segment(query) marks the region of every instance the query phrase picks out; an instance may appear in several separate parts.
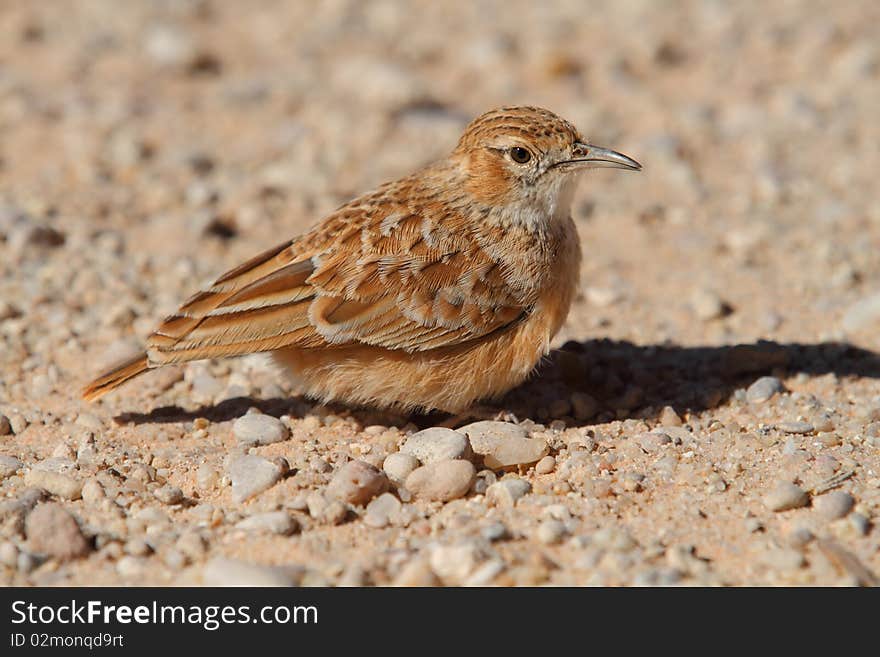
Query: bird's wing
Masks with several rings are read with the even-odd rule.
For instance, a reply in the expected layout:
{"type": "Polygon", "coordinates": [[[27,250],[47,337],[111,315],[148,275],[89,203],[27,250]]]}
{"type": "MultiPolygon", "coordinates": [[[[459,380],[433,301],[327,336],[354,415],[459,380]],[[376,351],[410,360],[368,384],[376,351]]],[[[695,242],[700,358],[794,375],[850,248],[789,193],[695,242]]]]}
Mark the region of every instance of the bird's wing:
{"type": "Polygon", "coordinates": [[[149,361],[156,364],[272,350],[290,346],[305,349],[360,344],[413,352],[445,348],[479,339],[519,321],[529,309],[506,279],[501,267],[482,250],[465,228],[410,212],[406,207],[387,204],[378,210],[361,205],[339,210],[314,231],[264,253],[221,276],[209,288],[193,296],[159,326],[148,340],[149,361]]]}

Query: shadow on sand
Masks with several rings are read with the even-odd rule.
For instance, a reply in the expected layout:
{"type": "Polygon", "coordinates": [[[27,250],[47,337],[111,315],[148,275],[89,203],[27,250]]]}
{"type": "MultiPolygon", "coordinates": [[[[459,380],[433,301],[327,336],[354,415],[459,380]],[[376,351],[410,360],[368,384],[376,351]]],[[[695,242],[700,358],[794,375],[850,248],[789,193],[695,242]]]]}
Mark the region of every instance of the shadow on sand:
{"type": "MultiPolygon", "coordinates": [[[[558,419],[575,426],[629,417],[653,418],[668,404],[680,412],[712,409],[724,403],[739,389],[746,387],[758,377],[767,374],[786,376],[802,373],[813,376],[880,378],[880,354],[844,343],[784,344],[769,342],[712,347],[687,347],[675,345],[637,345],[624,341],[591,340],[582,342],[570,342],[552,352],[531,378],[491,407],[511,411],[520,419],[531,418],[544,423],[558,419]],[[569,401],[574,392],[586,393],[595,403],[595,414],[577,419],[569,401]]],[[[216,423],[241,417],[251,406],[276,417],[286,414],[299,416],[319,409],[312,403],[299,397],[267,399],[243,397],[230,399],[188,410],[175,406],[157,408],[148,413],[125,413],[115,419],[121,423],[165,423],[186,422],[202,417],[216,423]]],[[[401,426],[411,421],[420,426],[428,426],[448,416],[441,414],[402,416],[363,409],[349,409],[362,423],[401,426]]],[[[346,408],[340,405],[327,405],[327,413],[346,408]]]]}

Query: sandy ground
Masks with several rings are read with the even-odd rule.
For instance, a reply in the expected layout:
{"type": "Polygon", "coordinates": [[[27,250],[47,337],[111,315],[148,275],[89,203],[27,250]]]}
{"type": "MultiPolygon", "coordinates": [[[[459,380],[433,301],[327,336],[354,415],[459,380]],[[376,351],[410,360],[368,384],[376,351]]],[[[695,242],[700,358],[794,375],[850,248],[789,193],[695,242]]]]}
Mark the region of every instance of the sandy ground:
{"type": "Polygon", "coordinates": [[[5,0],[0,12],[0,414],[0,584],[216,584],[246,582],[290,584],[598,584],[825,585],[877,583],[880,552],[880,209],[875,180],[880,166],[880,5],[874,2],[473,2],[149,2],[5,0]],[[646,166],[641,174],[595,171],[583,181],[573,209],[583,246],[582,291],[546,365],[501,405],[552,458],[491,469],[479,454],[457,453],[479,472],[464,498],[429,502],[364,465],[344,466],[353,459],[381,467],[416,432],[440,420],[316,405],[302,398],[258,356],[156,371],[94,405],[79,400],[78,389],[103,366],[137,347],[155,322],[201,285],[235,264],[298,233],[341,202],[450,151],[467,120],[492,107],[512,103],[544,105],[577,124],[592,141],[630,154],[646,166]],[[261,424],[282,439],[267,445],[243,445],[232,426],[250,408],[280,419],[261,424]],[[353,466],[365,475],[342,482],[353,466]]]}

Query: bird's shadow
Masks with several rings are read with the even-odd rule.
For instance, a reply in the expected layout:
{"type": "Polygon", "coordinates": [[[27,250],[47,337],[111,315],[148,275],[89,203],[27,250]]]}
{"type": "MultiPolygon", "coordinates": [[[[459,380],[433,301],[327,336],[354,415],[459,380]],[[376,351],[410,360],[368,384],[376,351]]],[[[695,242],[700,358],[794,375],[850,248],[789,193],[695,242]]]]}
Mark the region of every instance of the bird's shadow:
{"type": "MultiPolygon", "coordinates": [[[[880,354],[845,343],[789,344],[761,341],[756,343],[725,346],[636,345],[629,342],[604,339],[567,343],[549,355],[530,379],[490,407],[508,411],[521,419],[529,418],[542,423],[561,421],[571,427],[631,417],[649,419],[657,417],[665,406],[671,406],[678,412],[697,412],[717,407],[763,374],[786,376],[802,373],[812,376],[858,377],[880,379],[880,354]]],[[[120,423],[173,423],[205,418],[215,423],[240,418],[251,406],[276,417],[286,414],[297,417],[316,411],[321,413],[350,412],[362,423],[402,426],[410,422],[428,427],[449,416],[438,414],[404,416],[337,405],[320,406],[298,397],[265,399],[238,397],[188,410],[175,406],[157,408],[147,413],[124,413],[115,418],[120,423]]]]}

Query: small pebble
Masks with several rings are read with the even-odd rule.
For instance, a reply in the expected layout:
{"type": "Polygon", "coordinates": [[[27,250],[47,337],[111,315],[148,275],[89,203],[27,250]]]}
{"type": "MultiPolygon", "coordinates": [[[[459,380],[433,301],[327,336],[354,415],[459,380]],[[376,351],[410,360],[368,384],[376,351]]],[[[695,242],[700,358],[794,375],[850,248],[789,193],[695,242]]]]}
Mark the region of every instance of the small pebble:
{"type": "Polygon", "coordinates": [[[518,477],[508,476],[488,487],[486,494],[486,498],[490,505],[507,508],[512,508],[518,500],[531,491],[531,484],[527,481],[518,477]]]}
{"type": "Polygon", "coordinates": [[[383,463],[383,469],[391,482],[396,486],[401,486],[406,480],[410,473],[420,466],[419,460],[414,456],[410,454],[404,454],[399,452],[395,452],[387,456],[383,463]]]}
{"type": "Polygon", "coordinates": [[[697,318],[703,321],[708,321],[723,317],[730,313],[730,307],[714,292],[707,290],[698,290],[691,296],[691,305],[697,318]]]}
{"type": "Polygon", "coordinates": [[[155,490],[154,494],[157,499],[164,504],[169,505],[173,505],[180,504],[184,499],[183,491],[178,487],[167,484],[155,490]]]}
{"type": "Polygon", "coordinates": [[[199,489],[203,491],[208,491],[215,487],[219,481],[220,475],[216,468],[212,464],[206,463],[202,463],[197,470],[196,475],[196,479],[199,489]]]}
{"type": "Polygon", "coordinates": [[[281,479],[286,472],[282,465],[255,455],[244,455],[232,459],[227,469],[227,473],[232,483],[232,496],[234,501],[241,503],[252,498],[271,487],[281,479]]]}
{"type": "Polygon", "coordinates": [[[868,517],[867,517],[861,513],[855,512],[849,515],[848,520],[858,535],[863,536],[867,535],[871,528],[871,523],[868,517]]]}
{"type": "Polygon", "coordinates": [[[798,434],[809,434],[814,431],[814,427],[810,423],[799,421],[792,421],[788,422],[778,423],[777,428],[785,433],[798,434]]]}
{"type": "Polygon", "coordinates": [[[91,551],[91,545],[83,534],[76,519],[60,505],[50,502],[37,505],[26,517],[25,531],[31,551],[64,561],[84,556],[91,551]]]}
{"type": "Polygon", "coordinates": [[[459,431],[467,435],[474,453],[481,455],[486,467],[493,469],[499,469],[514,466],[535,463],[546,455],[549,450],[547,443],[542,439],[529,439],[524,429],[517,425],[503,422],[481,421],[464,426],[459,431]]]}
{"type": "Polygon", "coordinates": [[[809,496],[805,490],[790,482],[782,482],[771,491],[765,495],[764,502],[769,510],[779,512],[804,507],[809,503],[809,496]]]}
{"type": "Polygon", "coordinates": [[[386,490],[388,485],[388,479],[383,471],[364,461],[358,460],[352,460],[342,466],[327,486],[326,495],[331,498],[355,505],[365,505],[372,499],[386,490]]]}
{"type": "Polygon", "coordinates": [[[479,549],[473,542],[463,542],[458,544],[437,546],[431,551],[430,560],[431,569],[447,584],[462,584],[475,569],[481,560],[481,554],[479,549]]]}
{"type": "Polygon", "coordinates": [[[233,433],[240,445],[251,446],[268,445],[286,440],[289,436],[289,431],[286,425],[277,418],[259,413],[249,413],[237,419],[233,425],[233,433]]]}
{"type": "Polygon", "coordinates": [[[659,419],[662,426],[681,427],[683,423],[680,417],[671,406],[665,406],[662,410],[659,419]]]}
{"type": "Polygon", "coordinates": [[[495,578],[505,570],[506,566],[504,562],[500,559],[493,559],[477,567],[467,578],[462,584],[468,586],[480,587],[489,585],[495,578]]]}
{"type": "Polygon", "coordinates": [[[81,494],[83,501],[87,504],[93,506],[101,503],[106,497],[103,486],[94,478],[90,478],[84,482],[81,494]]]}
{"type": "Polygon", "coordinates": [[[654,430],[656,431],[647,432],[640,434],[636,440],[645,452],[655,452],[659,450],[665,445],[672,443],[672,439],[668,434],[654,430]]]}
{"type": "Polygon", "coordinates": [[[510,537],[510,533],[507,527],[501,521],[496,521],[482,528],[480,534],[486,540],[490,542],[500,541],[510,537]]]}
{"type": "Polygon", "coordinates": [[[5,455],[0,455],[0,481],[14,474],[23,467],[23,463],[18,459],[14,457],[5,455]]]}
{"type": "Polygon", "coordinates": [[[746,397],[748,401],[758,403],[764,402],[772,398],[775,394],[784,392],[785,389],[782,383],[778,378],[770,376],[765,376],[758,379],[747,388],[746,393],[746,397]]]}
{"type": "Polygon", "coordinates": [[[186,531],[180,535],[175,544],[176,549],[180,550],[183,554],[193,561],[200,560],[206,554],[207,548],[205,540],[197,531],[186,531]]]}
{"type": "Polygon", "coordinates": [[[405,564],[393,580],[393,586],[400,587],[431,587],[440,585],[440,581],[431,568],[428,562],[424,558],[416,557],[405,564]]]}
{"type": "Polygon", "coordinates": [[[32,468],[25,475],[25,484],[40,488],[55,496],[68,500],[75,500],[81,498],[82,486],[82,482],[74,477],[68,475],[41,469],[32,468]]]}
{"type": "Polygon", "coordinates": [[[442,427],[433,427],[418,432],[410,436],[400,449],[401,453],[412,455],[425,465],[443,460],[466,459],[471,455],[471,449],[467,437],[461,433],[442,427]]]}
{"type": "Polygon", "coordinates": [[[0,415],[0,436],[4,436],[12,434],[12,428],[10,420],[4,415],[0,415]]]}
{"type": "Polygon", "coordinates": [[[215,557],[206,563],[202,570],[202,582],[205,586],[218,587],[238,586],[261,587],[282,587],[297,586],[302,578],[305,570],[301,567],[276,567],[260,565],[223,557],[215,557]]]}
{"type": "Polygon", "coordinates": [[[476,471],[472,463],[462,460],[447,460],[429,464],[416,469],[406,478],[405,487],[417,498],[444,502],[462,497],[467,494],[476,475],[476,471]]]}
{"type": "Polygon", "coordinates": [[[792,548],[799,549],[805,548],[815,537],[811,530],[808,527],[798,526],[788,533],[786,537],[789,544],[792,548]]]}
{"type": "Polygon", "coordinates": [[[833,491],[826,494],[813,498],[813,506],[818,514],[827,520],[834,520],[845,517],[855,506],[855,500],[852,495],[844,491],[833,491]]]}
{"type": "Polygon", "coordinates": [[[401,510],[401,503],[395,496],[390,493],[384,493],[374,499],[367,505],[366,512],[363,519],[365,524],[375,528],[386,527],[392,520],[401,510]]]}
{"type": "Polygon", "coordinates": [[[535,472],[540,475],[549,474],[556,468],[556,461],[554,457],[548,455],[539,460],[535,467],[535,472]]]}
{"type": "Polygon", "coordinates": [[[783,571],[797,570],[805,565],[805,561],[804,556],[800,550],[792,548],[780,548],[770,550],[763,555],[762,561],[766,565],[774,570],[783,571]]]}
{"type": "Polygon", "coordinates": [[[17,568],[18,557],[19,551],[13,543],[9,541],[6,541],[0,544],[0,564],[13,568],[17,568]]]}
{"type": "Polygon", "coordinates": [[[566,532],[564,523],[558,520],[552,519],[541,522],[536,531],[536,535],[537,540],[546,545],[553,545],[561,542],[566,532]]]}
{"type": "Polygon", "coordinates": [[[299,523],[287,511],[274,511],[269,512],[254,514],[238,522],[235,526],[237,529],[252,532],[261,532],[285,536],[291,535],[295,533],[299,530],[299,523]]]}
{"type": "Polygon", "coordinates": [[[349,509],[341,500],[331,500],[323,509],[318,518],[321,523],[332,525],[341,525],[349,516],[349,509]]]}

